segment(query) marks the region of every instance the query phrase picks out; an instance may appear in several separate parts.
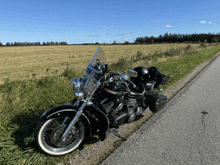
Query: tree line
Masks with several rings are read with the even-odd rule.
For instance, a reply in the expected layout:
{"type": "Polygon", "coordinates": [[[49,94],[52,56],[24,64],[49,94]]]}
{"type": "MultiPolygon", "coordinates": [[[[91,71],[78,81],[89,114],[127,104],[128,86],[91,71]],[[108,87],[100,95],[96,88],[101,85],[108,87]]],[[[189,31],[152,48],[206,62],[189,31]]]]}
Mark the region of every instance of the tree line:
{"type": "MultiPolygon", "coordinates": [[[[52,42],[46,41],[48,42],[43,42],[42,44],[39,42],[13,42],[15,43],[11,42],[12,43],[8,42],[7,42],[5,46],[39,46],[43,45],[41,46],[48,45],[67,45],[67,42],[63,41],[59,42],[54,42],[50,41],[52,42]]],[[[0,41],[0,46],[4,46],[3,45],[0,41]]]]}
{"type": "Polygon", "coordinates": [[[191,42],[209,42],[207,43],[215,42],[219,42],[220,40],[220,33],[214,34],[210,33],[206,34],[205,33],[197,34],[196,33],[192,34],[183,34],[177,33],[179,34],[174,33],[174,34],[165,33],[164,35],[160,35],[157,37],[153,36],[137,37],[135,41],[133,42],[136,44],[141,44],[148,43],[146,44],[161,43],[173,43],[178,42],[176,43],[191,42]]]}
{"type": "MultiPolygon", "coordinates": [[[[160,35],[157,37],[153,36],[137,37],[136,40],[132,43],[128,43],[130,42],[126,41],[123,43],[116,43],[116,41],[113,42],[112,45],[119,45],[138,44],[145,44],[164,43],[174,43],[193,42],[198,42],[213,43],[220,42],[220,33],[216,33],[216,34],[211,33],[205,34],[206,33],[196,34],[197,33],[191,34],[183,34],[177,33],[179,34],[174,33],[174,34],[165,33],[164,35],[160,35]]],[[[11,42],[7,42],[5,46],[38,46],[43,45],[41,46],[48,45],[67,45],[67,42],[63,41],[59,42],[52,42],[46,41],[48,42],[43,42],[42,44],[39,42],[11,42]]],[[[110,45],[111,43],[110,44],[102,43],[94,42],[96,43],[92,43],[74,44],[71,45],[96,45],[103,44],[110,45]]],[[[3,45],[0,41],[0,46],[4,46],[3,45]]]]}

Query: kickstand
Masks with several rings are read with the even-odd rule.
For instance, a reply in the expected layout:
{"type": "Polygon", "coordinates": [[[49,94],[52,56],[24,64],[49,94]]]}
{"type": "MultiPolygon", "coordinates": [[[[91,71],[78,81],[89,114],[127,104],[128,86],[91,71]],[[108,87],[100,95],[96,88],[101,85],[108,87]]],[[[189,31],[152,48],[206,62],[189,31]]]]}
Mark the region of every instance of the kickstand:
{"type": "Polygon", "coordinates": [[[107,134],[112,134],[120,138],[124,141],[128,139],[123,137],[118,133],[118,130],[114,128],[112,128],[108,130],[107,134]]]}

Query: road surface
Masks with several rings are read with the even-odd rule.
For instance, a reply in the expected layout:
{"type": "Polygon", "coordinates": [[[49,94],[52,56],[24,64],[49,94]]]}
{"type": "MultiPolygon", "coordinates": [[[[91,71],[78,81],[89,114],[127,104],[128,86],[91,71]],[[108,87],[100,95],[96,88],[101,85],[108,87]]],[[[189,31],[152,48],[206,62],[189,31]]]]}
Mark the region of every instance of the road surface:
{"type": "Polygon", "coordinates": [[[135,164],[139,165],[143,164],[147,165],[168,164],[197,164],[201,165],[206,164],[220,164],[220,56],[219,56],[177,94],[170,100],[165,108],[156,114],[149,120],[135,133],[130,137],[105,160],[100,165],[135,165],[135,164]]]}

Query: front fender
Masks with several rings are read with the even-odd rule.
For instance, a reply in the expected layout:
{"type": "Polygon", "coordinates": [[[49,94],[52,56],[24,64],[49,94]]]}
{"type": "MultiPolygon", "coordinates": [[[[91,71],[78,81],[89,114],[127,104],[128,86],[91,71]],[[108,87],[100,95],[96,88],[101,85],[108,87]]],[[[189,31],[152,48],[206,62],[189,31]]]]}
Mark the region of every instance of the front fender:
{"type": "Polygon", "coordinates": [[[42,114],[40,118],[42,119],[40,120],[45,120],[53,117],[61,115],[59,114],[63,112],[75,113],[77,112],[76,108],[72,105],[59,105],[61,106],[57,106],[50,109],[42,114]]]}
{"type": "MultiPolygon", "coordinates": [[[[64,114],[64,113],[68,115],[73,116],[77,113],[77,108],[75,106],[71,105],[59,105],[61,106],[57,106],[50,109],[42,114],[40,118],[42,119],[40,120],[46,120],[51,118],[58,117],[62,114],[64,114]]],[[[89,119],[83,112],[81,116],[81,117],[88,125],[89,131],[88,129],[89,135],[91,138],[93,135],[92,133],[91,124],[89,119]]]]}
{"type": "Polygon", "coordinates": [[[99,132],[98,131],[99,139],[103,141],[104,140],[106,139],[106,132],[108,131],[110,123],[106,115],[99,109],[93,105],[91,106],[90,107],[90,112],[97,115],[98,116],[99,124],[98,126],[99,132]]]}

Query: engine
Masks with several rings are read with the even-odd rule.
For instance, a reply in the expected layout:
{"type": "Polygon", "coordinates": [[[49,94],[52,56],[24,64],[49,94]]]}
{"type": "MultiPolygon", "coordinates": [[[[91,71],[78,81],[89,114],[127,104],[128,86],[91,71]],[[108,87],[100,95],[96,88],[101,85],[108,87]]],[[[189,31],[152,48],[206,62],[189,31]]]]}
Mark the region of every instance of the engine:
{"type": "Polygon", "coordinates": [[[100,103],[104,112],[107,114],[111,113],[113,111],[118,112],[122,110],[124,105],[124,96],[116,97],[118,98],[111,96],[109,97],[107,97],[103,99],[100,103]]]}
{"type": "Polygon", "coordinates": [[[117,84],[116,82],[111,82],[105,87],[103,92],[100,98],[101,101],[99,102],[100,108],[108,117],[111,124],[110,126],[113,127],[117,127],[127,122],[129,123],[134,121],[137,115],[138,115],[142,114],[143,110],[141,105],[140,107],[140,101],[137,101],[139,100],[133,98],[129,98],[124,92],[126,92],[126,91],[121,84],[117,84]]]}

